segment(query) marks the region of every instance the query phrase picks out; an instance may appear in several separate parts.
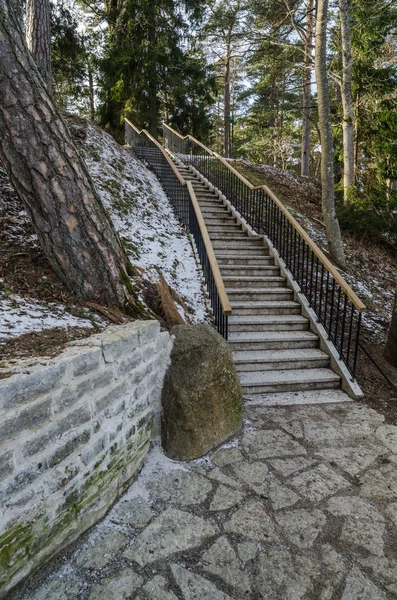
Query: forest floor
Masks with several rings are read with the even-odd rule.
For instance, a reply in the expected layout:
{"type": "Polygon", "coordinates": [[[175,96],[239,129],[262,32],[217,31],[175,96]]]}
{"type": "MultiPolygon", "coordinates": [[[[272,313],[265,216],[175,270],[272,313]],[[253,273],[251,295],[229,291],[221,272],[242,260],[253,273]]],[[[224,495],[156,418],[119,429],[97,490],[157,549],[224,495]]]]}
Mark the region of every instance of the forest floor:
{"type": "MultiPolygon", "coordinates": [[[[362,337],[363,344],[369,353],[397,387],[397,370],[384,359],[383,354],[389,328],[395,291],[397,283],[397,248],[364,237],[358,238],[347,232],[342,231],[343,240],[347,262],[347,269],[341,273],[367,307],[363,318],[362,337]]],[[[321,186],[317,179],[298,176],[284,170],[245,161],[233,161],[233,166],[255,185],[265,184],[279,197],[297,220],[327,255],[327,243],[321,208],[321,186]]],[[[385,415],[388,422],[397,424],[397,390],[391,386],[361,350],[358,357],[357,378],[365,396],[365,402],[385,415]]]]}
{"type": "MultiPolygon", "coordinates": [[[[187,233],[179,223],[165,194],[154,174],[130,152],[117,144],[111,136],[80,119],[68,116],[68,125],[82,153],[106,210],[108,210],[130,260],[138,269],[140,276],[133,284],[140,290],[142,302],[152,308],[151,302],[157,301],[156,285],[162,275],[171,288],[177,310],[184,322],[201,322],[210,320],[202,286],[202,280],[187,233]]],[[[64,285],[52,270],[40,247],[23,205],[10,184],[7,174],[0,164],[0,370],[6,360],[29,357],[34,354],[54,356],[71,340],[89,336],[111,323],[125,320],[124,315],[111,313],[99,305],[89,305],[74,296],[64,285]]],[[[3,377],[7,375],[7,370],[3,371],[3,377]]],[[[162,324],[168,326],[166,319],[162,324]]]]}

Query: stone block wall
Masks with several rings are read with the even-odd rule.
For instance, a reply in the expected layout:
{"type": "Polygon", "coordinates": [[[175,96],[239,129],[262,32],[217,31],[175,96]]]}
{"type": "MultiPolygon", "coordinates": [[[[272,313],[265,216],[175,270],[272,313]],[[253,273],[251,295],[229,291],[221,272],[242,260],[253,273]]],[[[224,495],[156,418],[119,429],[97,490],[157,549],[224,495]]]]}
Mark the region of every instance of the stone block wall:
{"type": "Polygon", "coordinates": [[[161,333],[158,321],[139,321],[123,326],[111,326],[101,333],[72,343],[55,359],[42,359],[14,367],[15,374],[0,381],[0,598],[5,598],[8,590],[32,572],[52,555],[70,543],[105,514],[114,501],[121,495],[141,467],[152,437],[159,432],[162,381],[168,366],[172,343],[168,332],[161,333]]]}

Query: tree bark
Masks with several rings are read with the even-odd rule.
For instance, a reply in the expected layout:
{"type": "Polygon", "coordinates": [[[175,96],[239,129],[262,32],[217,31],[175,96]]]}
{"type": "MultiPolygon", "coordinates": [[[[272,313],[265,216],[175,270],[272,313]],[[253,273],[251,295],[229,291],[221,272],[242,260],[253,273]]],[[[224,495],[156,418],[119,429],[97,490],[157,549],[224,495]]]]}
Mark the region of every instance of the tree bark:
{"type": "Polygon", "coordinates": [[[88,56],[87,61],[88,78],[89,84],[89,98],[90,114],[90,118],[93,122],[95,118],[95,108],[94,89],[94,85],[92,67],[91,62],[89,57],[88,56]]]}
{"type": "Polygon", "coordinates": [[[397,367],[397,290],[396,290],[393,307],[392,318],[387,341],[385,351],[385,357],[388,362],[395,367],[397,367]]]}
{"type": "Polygon", "coordinates": [[[321,163],[322,209],[326,230],[330,255],[333,261],[341,267],[345,267],[345,258],[338,219],[335,210],[334,177],[334,154],[330,108],[329,89],[327,72],[326,51],[327,37],[326,28],[328,12],[328,0],[317,0],[315,51],[315,68],[318,99],[319,133],[320,131],[322,159],[321,163]]]}
{"type": "Polygon", "coordinates": [[[158,114],[157,91],[156,52],[155,54],[156,38],[155,40],[156,32],[155,22],[156,18],[156,0],[150,0],[149,23],[148,41],[149,61],[151,68],[149,82],[149,111],[148,118],[149,116],[148,131],[156,140],[158,136],[158,114]]]}
{"type": "Polygon", "coordinates": [[[52,83],[51,54],[51,33],[50,10],[50,4],[49,0],[26,0],[26,39],[27,45],[37,65],[39,71],[46,85],[49,92],[51,93],[52,83]]]}
{"type": "Polygon", "coordinates": [[[313,0],[308,0],[307,7],[307,17],[305,43],[304,73],[303,80],[303,103],[302,126],[301,168],[301,176],[310,176],[310,150],[311,114],[311,82],[313,30],[313,0]]]}
{"type": "Polygon", "coordinates": [[[226,44],[225,67],[224,97],[224,157],[229,159],[230,155],[230,72],[231,52],[231,48],[230,39],[231,31],[229,30],[228,34],[228,38],[226,44]]]}
{"type": "Polygon", "coordinates": [[[354,114],[352,88],[352,60],[351,37],[351,15],[352,5],[351,0],[339,0],[339,11],[341,27],[342,55],[342,74],[341,91],[343,111],[343,145],[344,167],[344,202],[349,204],[351,189],[354,184],[354,114]]]}
{"type": "Polygon", "coordinates": [[[16,17],[10,0],[0,0],[0,131],[0,158],[29,215],[42,247],[52,267],[67,287],[77,295],[87,300],[125,308],[131,314],[139,314],[140,306],[127,274],[132,268],[126,258],[115,231],[96,192],[85,165],[72,141],[68,130],[50,97],[32,57],[16,24],[16,17]]]}

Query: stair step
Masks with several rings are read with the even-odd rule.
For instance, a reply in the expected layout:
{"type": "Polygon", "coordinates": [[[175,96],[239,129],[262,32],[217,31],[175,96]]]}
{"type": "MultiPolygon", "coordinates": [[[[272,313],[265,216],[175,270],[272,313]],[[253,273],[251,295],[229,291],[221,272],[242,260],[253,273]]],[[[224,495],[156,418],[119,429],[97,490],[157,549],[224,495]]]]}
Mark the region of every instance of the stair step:
{"type": "Polygon", "coordinates": [[[340,377],[334,373],[331,369],[323,368],[316,368],[314,369],[280,370],[268,371],[258,371],[240,372],[240,380],[243,392],[247,394],[288,391],[300,391],[318,389],[332,389],[340,387],[340,377]]]}
{"type": "Polygon", "coordinates": [[[233,288],[231,289],[239,288],[250,289],[254,290],[271,287],[281,287],[286,286],[286,278],[279,276],[254,276],[248,277],[242,276],[233,275],[229,276],[224,276],[223,279],[226,288],[233,288]]]}
{"type": "Polygon", "coordinates": [[[284,300],[293,298],[293,291],[288,288],[281,288],[273,287],[275,288],[268,287],[270,288],[260,288],[256,289],[248,288],[228,288],[227,293],[230,301],[236,300],[241,301],[245,300],[249,301],[262,300],[284,300]]]}
{"type": "Polygon", "coordinates": [[[308,330],[309,320],[301,315],[250,315],[248,316],[232,315],[228,321],[230,333],[231,332],[275,331],[301,331],[308,330]]]}
{"type": "Polygon", "coordinates": [[[287,314],[301,314],[301,307],[299,303],[292,301],[245,301],[233,301],[231,303],[233,315],[239,316],[240,315],[246,315],[287,314]]]}
{"type": "Polygon", "coordinates": [[[243,256],[241,252],[235,255],[231,252],[225,253],[220,250],[216,253],[217,261],[224,266],[232,266],[237,265],[240,267],[243,265],[251,266],[274,265],[274,258],[268,255],[268,249],[263,248],[260,255],[249,255],[251,256],[244,255],[243,256]]]}
{"type": "Polygon", "coordinates": [[[280,276],[280,268],[274,265],[226,265],[218,263],[219,268],[223,276],[242,276],[249,275],[250,277],[261,276],[280,276]]]}
{"type": "Polygon", "coordinates": [[[228,214],[231,216],[230,210],[223,206],[219,205],[212,206],[200,205],[200,209],[203,214],[206,215],[214,215],[214,217],[221,216],[228,214]]]}
{"type": "Polygon", "coordinates": [[[236,229],[234,228],[227,232],[223,231],[219,232],[211,230],[210,237],[212,241],[223,241],[223,240],[227,241],[231,240],[234,244],[235,241],[241,242],[239,241],[247,239],[247,234],[241,229],[236,229]]]}
{"type": "Polygon", "coordinates": [[[265,350],[298,349],[317,348],[319,343],[318,337],[313,333],[309,331],[278,331],[276,332],[231,332],[228,337],[228,341],[231,345],[232,351],[265,350]]]}
{"type": "Polygon", "coordinates": [[[207,224],[211,224],[211,223],[216,225],[218,224],[231,223],[236,223],[236,217],[233,216],[229,213],[225,213],[225,216],[217,216],[217,217],[209,215],[204,214],[203,216],[206,223],[207,224]]]}
{"type": "Polygon", "coordinates": [[[289,349],[276,351],[272,350],[264,351],[238,351],[233,353],[233,358],[238,371],[255,371],[297,369],[326,368],[329,364],[329,359],[328,355],[318,349],[296,349],[292,350],[289,349]]]}

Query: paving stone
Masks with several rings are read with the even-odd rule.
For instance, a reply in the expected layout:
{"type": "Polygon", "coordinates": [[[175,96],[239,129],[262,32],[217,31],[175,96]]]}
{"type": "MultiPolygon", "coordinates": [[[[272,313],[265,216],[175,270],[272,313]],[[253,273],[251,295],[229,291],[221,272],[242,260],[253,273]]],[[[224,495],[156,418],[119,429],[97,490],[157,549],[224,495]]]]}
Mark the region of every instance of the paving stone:
{"type": "Polygon", "coordinates": [[[118,524],[129,524],[136,528],[141,528],[147,525],[154,515],[154,513],[147,502],[141,498],[135,498],[132,500],[127,500],[119,503],[112,512],[109,518],[111,522],[118,524]]]}
{"type": "Polygon", "coordinates": [[[383,556],[383,536],[385,528],[383,517],[365,501],[357,497],[334,497],[328,503],[327,508],[333,515],[346,517],[345,521],[342,527],[341,537],[341,541],[350,544],[361,547],[374,554],[379,556],[383,556]]]}
{"type": "Polygon", "coordinates": [[[240,563],[234,550],[225,535],[216,541],[202,556],[202,565],[205,570],[220,577],[228,585],[236,589],[240,593],[247,596],[251,590],[248,576],[240,569],[240,563]]]}
{"type": "Polygon", "coordinates": [[[357,568],[353,568],[346,581],[346,586],[341,600],[387,600],[387,595],[370,581],[364,577],[362,573],[357,568]]]}
{"type": "Polygon", "coordinates": [[[390,504],[387,508],[387,514],[393,523],[396,530],[397,532],[397,502],[390,504]]]}
{"type": "Polygon", "coordinates": [[[335,592],[339,587],[347,571],[347,566],[345,561],[341,555],[337,553],[335,549],[330,544],[325,544],[321,550],[321,556],[323,567],[323,578],[321,586],[321,591],[320,600],[331,600],[334,596],[335,592]]]}
{"type": "Polygon", "coordinates": [[[114,577],[105,579],[101,584],[97,584],[92,587],[89,595],[88,600],[97,600],[101,598],[108,600],[124,600],[125,598],[132,597],[132,594],[140,588],[143,582],[142,577],[130,569],[125,569],[116,576],[114,577]]]}
{"type": "Polygon", "coordinates": [[[240,482],[225,475],[219,468],[215,468],[205,474],[207,477],[218,482],[236,489],[242,490],[242,486],[240,482]]]}
{"type": "Polygon", "coordinates": [[[214,454],[211,458],[212,462],[219,467],[222,467],[243,460],[243,456],[239,449],[235,447],[230,448],[225,448],[221,449],[214,454]]]}
{"type": "Polygon", "coordinates": [[[269,499],[274,510],[277,510],[290,507],[297,503],[301,499],[298,495],[284,484],[282,484],[275,479],[270,479],[267,483],[267,487],[264,493],[269,499]]]}
{"type": "Polygon", "coordinates": [[[292,459],[272,459],[268,461],[271,466],[279,472],[283,477],[287,477],[294,473],[301,470],[306,469],[317,464],[316,460],[310,460],[303,457],[292,459]]]}
{"type": "Polygon", "coordinates": [[[260,431],[249,432],[244,435],[242,441],[243,448],[248,455],[253,458],[263,458],[306,455],[306,450],[297,442],[292,440],[290,436],[283,432],[278,430],[258,430],[260,431]]]}
{"type": "Polygon", "coordinates": [[[184,600],[231,600],[231,598],[220,590],[213,584],[204,578],[176,564],[171,565],[171,570],[175,580],[182,592],[184,600]]]}
{"type": "Polygon", "coordinates": [[[364,404],[354,403],[355,404],[344,405],[340,404],[324,407],[324,410],[335,418],[339,419],[343,423],[358,423],[363,422],[368,423],[375,427],[386,420],[383,415],[368,407],[364,404]]]}
{"type": "Polygon", "coordinates": [[[368,471],[360,477],[360,482],[361,486],[359,495],[370,498],[375,498],[383,500],[394,500],[397,496],[397,472],[396,465],[392,463],[388,463],[368,471]]]}
{"type": "Polygon", "coordinates": [[[393,425],[386,424],[379,427],[376,431],[376,436],[389,450],[395,454],[397,454],[397,427],[393,425]]]}
{"type": "Polygon", "coordinates": [[[274,525],[266,511],[264,505],[258,501],[253,500],[235,512],[231,518],[224,526],[225,531],[241,535],[252,540],[265,541],[277,541],[277,534],[274,525]]]}
{"type": "Polygon", "coordinates": [[[251,462],[245,461],[240,464],[233,467],[233,471],[238,478],[243,481],[249,486],[256,490],[258,489],[261,490],[265,484],[266,480],[269,470],[267,466],[262,462],[251,462]]]}
{"type": "Polygon", "coordinates": [[[343,435],[340,428],[332,425],[320,423],[306,422],[304,425],[304,434],[305,440],[311,443],[325,445],[334,444],[339,441],[343,439],[343,435]]]}
{"type": "Polygon", "coordinates": [[[299,491],[300,495],[314,502],[319,501],[335,493],[340,490],[349,486],[349,482],[334,472],[323,464],[321,464],[312,469],[303,473],[297,475],[290,479],[289,483],[299,491]]]}
{"type": "Polygon", "coordinates": [[[123,553],[127,558],[136,562],[141,566],[148,564],[167,557],[177,552],[184,551],[199,546],[209,538],[216,535],[219,530],[217,526],[199,517],[193,515],[187,512],[174,509],[167,509],[156,519],[141,533],[133,544],[123,553]]]}
{"type": "Polygon", "coordinates": [[[74,555],[73,561],[76,565],[87,569],[94,568],[99,569],[105,566],[122,547],[127,545],[129,539],[122,533],[112,528],[108,527],[105,531],[100,533],[100,537],[99,539],[92,537],[88,542],[85,548],[74,555]]]}
{"type": "Polygon", "coordinates": [[[258,552],[258,543],[254,542],[243,542],[237,545],[238,554],[242,562],[247,562],[254,559],[258,552]]]}
{"type": "Polygon", "coordinates": [[[255,589],[258,593],[259,597],[268,600],[298,600],[313,591],[313,583],[312,579],[318,576],[317,566],[310,559],[305,557],[293,556],[286,550],[279,550],[270,548],[263,551],[259,558],[257,566],[255,582],[255,589]]]}
{"type": "Polygon", "coordinates": [[[212,489],[211,483],[204,477],[196,473],[178,470],[157,479],[154,479],[147,484],[148,489],[154,492],[159,499],[184,506],[201,504],[206,498],[208,494],[212,489]]]}
{"type": "Polygon", "coordinates": [[[210,511],[220,511],[229,509],[240,503],[245,497],[245,494],[239,491],[230,488],[220,484],[211,502],[210,507],[210,511]]]}
{"type": "Polygon", "coordinates": [[[364,558],[359,556],[357,559],[361,566],[368,570],[370,575],[380,581],[381,581],[385,588],[394,594],[397,594],[397,560],[384,557],[380,557],[372,556],[364,558]]]}
{"type": "Polygon", "coordinates": [[[361,445],[354,447],[339,447],[319,449],[316,453],[329,462],[333,462],[339,467],[352,476],[356,476],[357,475],[372,464],[384,450],[380,445],[371,444],[369,445],[361,445]]]}
{"type": "Polygon", "coordinates": [[[143,586],[143,590],[147,593],[151,600],[178,600],[177,596],[173,592],[166,589],[168,584],[166,579],[160,575],[156,575],[155,577],[143,586]]]}
{"type": "Polygon", "coordinates": [[[75,584],[67,577],[65,582],[63,578],[57,578],[56,580],[46,583],[36,592],[32,598],[32,600],[73,600],[78,597],[78,590],[75,584]]]}
{"type": "Polygon", "coordinates": [[[312,510],[301,509],[280,513],[275,515],[276,521],[283,529],[287,539],[300,548],[310,548],[320,534],[326,522],[326,517],[322,511],[316,509],[312,510]]]}
{"type": "Polygon", "coordinates": [[[291,415],[291,411],[287,410],[274,410],[269,414],[266,413],[266,418],[261,418],[266,426],[268,426],[269,419],[271,421],[296,438],[301,439],[303,438],[303,429],[299,412],[295,415],[291,415]]]}

